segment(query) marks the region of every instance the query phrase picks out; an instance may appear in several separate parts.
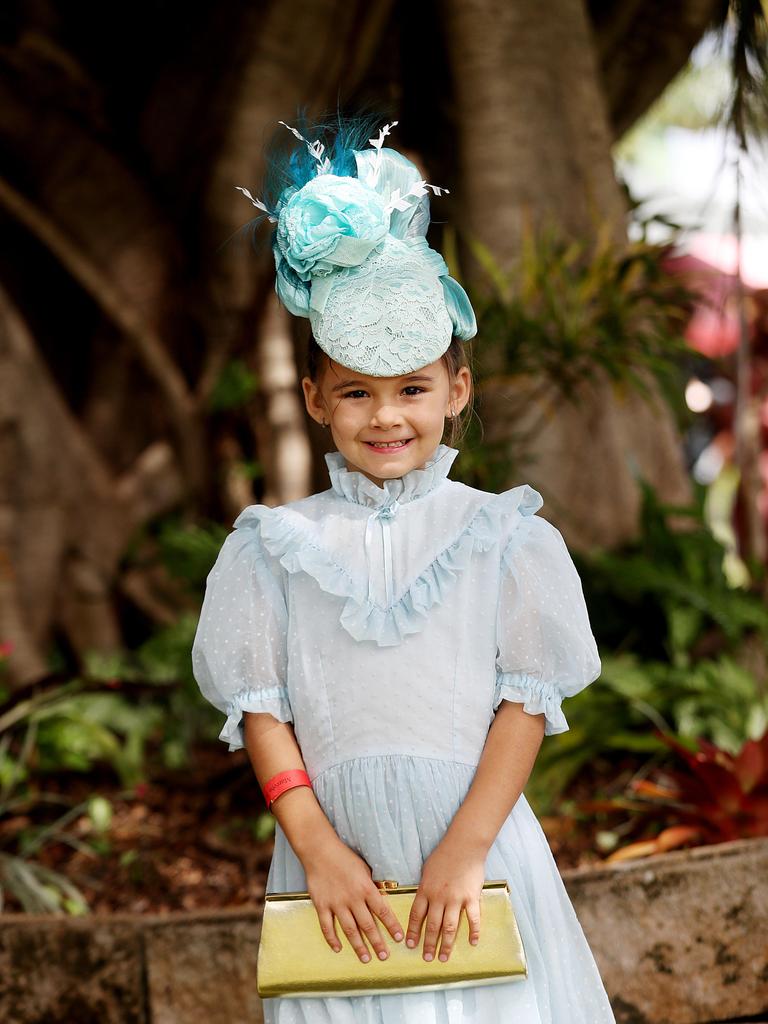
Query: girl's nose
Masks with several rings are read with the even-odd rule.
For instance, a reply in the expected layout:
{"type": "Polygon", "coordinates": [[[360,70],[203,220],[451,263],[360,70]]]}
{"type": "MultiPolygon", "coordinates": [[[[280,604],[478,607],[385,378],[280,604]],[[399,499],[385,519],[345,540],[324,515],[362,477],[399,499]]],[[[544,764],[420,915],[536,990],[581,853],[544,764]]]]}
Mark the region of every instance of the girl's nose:
{"type": "Polygon", "coordinates": [[[371,419],[371,423],[379,425],[383,427],[389,427],[401,419],[400,414],[396,408],[384,405],[375,410],[371,419]]]}

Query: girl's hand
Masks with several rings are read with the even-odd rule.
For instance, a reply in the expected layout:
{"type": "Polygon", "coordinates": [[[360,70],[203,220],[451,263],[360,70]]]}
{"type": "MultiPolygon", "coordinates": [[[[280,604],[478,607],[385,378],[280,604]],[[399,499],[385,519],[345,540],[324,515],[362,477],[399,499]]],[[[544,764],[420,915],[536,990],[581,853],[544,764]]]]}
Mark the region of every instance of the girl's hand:
{"type": "Polygon", "coordinates": [[[403,940],[402,927],[383,894],[374,883],[370,867],[362,858],[339,839],[321,846],[304,866],[307,879],[307,888],[317,912],[322,933],[333,950],[340,951],[341,944],[335,929],[334,917],[338,919],[342,929],[361,961],[368,962],[371,956],[361,934],[363,932],[379,958],[385,959],[389,954],[375,917],[379,918],[396,941],[403,940]]]}
{"type": "Polygon", "coordinates": [[[426,918],[423,958],[428,961],[433,959],[438,936],[442,935],[439,958],[447,962],[453,947],[463,908],[468,921],[470,942],[474,945],[479,941],[480,925],[480,898],[485,877],[485,858],[478,853],[444,839],[424,862],[420,883],[411,910],[406,939],[407,946],[415,947],[418,943],[423,922],[426,918]]]}

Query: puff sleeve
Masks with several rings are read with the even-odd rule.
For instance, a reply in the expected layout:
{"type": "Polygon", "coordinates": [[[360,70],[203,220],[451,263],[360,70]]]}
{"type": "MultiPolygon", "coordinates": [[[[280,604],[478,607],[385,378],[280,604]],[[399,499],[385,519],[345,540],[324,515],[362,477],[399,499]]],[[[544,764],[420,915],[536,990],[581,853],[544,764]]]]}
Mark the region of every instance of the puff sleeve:
{"type": "Polygon", "coordinates": [[[192,648],[193,674],[204,697],[228,717],[218,738],[229,743],[230,752],[244,747],[242,712],[268,712],[281,722],[293,721],[286,682],[288,616],[282,584],[270,564],[257,531],[252,527],[243,527],[228,534],[206,579],[206,589],[192,648]]]}
{"type": "Polygon", "coordinates": [[[545,715],[545,736],[565,732],[569,727],[561,707],[563,698],[575,695],[600,675],[601,665],[596,643],[591,630],[580,578],[560,532],[548,520],[532,515],[507,543],[502,555],[502,568],[497,620],[496,684],[493,708],[495,712],[503,699],[523,703],[525,712],[545,715]]]}

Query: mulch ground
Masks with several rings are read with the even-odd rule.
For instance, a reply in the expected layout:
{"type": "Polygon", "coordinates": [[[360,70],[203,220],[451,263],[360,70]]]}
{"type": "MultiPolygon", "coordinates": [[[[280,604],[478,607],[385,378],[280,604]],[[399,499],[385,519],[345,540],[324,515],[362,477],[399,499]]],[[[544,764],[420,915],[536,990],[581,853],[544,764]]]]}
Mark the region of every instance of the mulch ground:
{"type": "MultiPolygon", "coordinates": [[[[67,828],[68,837],[47,844],[36,859],[61,873],[80,888],[93,913],[131,912],[140,913],[230,908],[261,902],[273,846],[262,797],[245,752],[231,754],[217,747],[195,750],[189,770],[171,773],[156,772],[150,781],[127,794],[114,779],[67,775],[46,786],[47,791],[57,788],[74,803],[96,792],[111,801],[113,812],[110,828],[100,837],[85,814],[67,828]]],[[[596,832],[607,824],[579,814],[563,813],[539,817],[559,869],[586,868],[605,860],[596,843],[596,832]]],[[[563,795],[565,802],[587,799],[598,793],[614,792],[635,766],[629,762],[621,765],[601,763],[582,774],[563,795]]],[[[3,824],[5,849],[15,821],[7,818],[3,824]]],[[[7,891],[5,910],[11,912],[22,910],[7,891]]],[[[29,826],[29,821],[19,818],[15,827],[29,826]]]]}

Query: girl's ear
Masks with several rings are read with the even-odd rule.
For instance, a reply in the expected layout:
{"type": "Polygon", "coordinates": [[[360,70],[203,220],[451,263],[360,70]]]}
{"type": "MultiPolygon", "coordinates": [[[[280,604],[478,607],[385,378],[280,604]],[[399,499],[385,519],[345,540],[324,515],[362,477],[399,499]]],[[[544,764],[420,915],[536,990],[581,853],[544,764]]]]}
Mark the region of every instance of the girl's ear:
{"type": "Polygon", "coordinates": [[[304,395],[306,408],[310,416],[317,422],[324,425],[327,420],[327,414],[322,401],[322,395],[319,387],[308,375],[302,378],[302,387],[304,395]]]}
{"type": "Polygon", "coordinates": [[[458,370],[449,390],[449,408],[446,415],[456,415],[463,410],[469,400],[471,391],[471,374],[468,367],[462,366],[458,370]]]}

